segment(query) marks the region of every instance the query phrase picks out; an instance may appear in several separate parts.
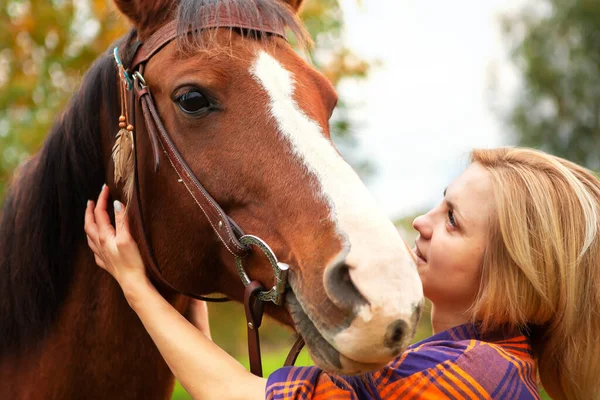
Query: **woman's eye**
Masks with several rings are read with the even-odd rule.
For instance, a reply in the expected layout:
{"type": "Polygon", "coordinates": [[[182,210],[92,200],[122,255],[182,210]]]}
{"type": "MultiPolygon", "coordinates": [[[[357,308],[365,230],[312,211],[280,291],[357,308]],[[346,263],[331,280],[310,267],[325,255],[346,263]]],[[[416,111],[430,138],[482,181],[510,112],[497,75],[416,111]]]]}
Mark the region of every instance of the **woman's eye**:
{"type": "Polygon", "coordinates": [[[448,219],[450,224],[454,227],[458,226],[456,224],[456,222],[454,216],[453,210],[448,210],[448,219]]]}
{"type": "Polygon", "coordinates": [[[210,107],[210,103],[204,95],[198,91],[193,90],[180,95],[176,100],[180,108],[185,112],[189,114],[195,114],[210,107]]]}

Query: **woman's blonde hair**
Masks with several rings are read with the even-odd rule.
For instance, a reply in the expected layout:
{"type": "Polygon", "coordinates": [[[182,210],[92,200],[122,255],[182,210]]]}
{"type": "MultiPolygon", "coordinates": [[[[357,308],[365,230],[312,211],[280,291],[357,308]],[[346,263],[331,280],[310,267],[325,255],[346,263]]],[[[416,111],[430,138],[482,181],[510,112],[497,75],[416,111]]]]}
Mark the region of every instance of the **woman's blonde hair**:
{"type": "Polygon", "coordinates": [[[490,244],[485,252],[482,274],[482,283],[474,308],[476,318],[482,322],[483,329],[497,329],[502,326],[525,329],[530,332],[542,384],[553,398],[590,399],[600,397],[600,180],[590,171],[569,161],[535,150],[519,148],[502,148],[489,150],[474,150],[470,160],[481,165],[491,174],[497,211],[490,224],[490,244]]]}

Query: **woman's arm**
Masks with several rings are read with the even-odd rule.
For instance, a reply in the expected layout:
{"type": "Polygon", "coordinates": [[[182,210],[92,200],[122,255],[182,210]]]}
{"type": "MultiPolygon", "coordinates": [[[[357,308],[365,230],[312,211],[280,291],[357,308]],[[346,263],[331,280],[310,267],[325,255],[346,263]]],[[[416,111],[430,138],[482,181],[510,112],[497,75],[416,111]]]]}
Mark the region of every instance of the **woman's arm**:
{"type": "Polygon", "coordinates": [[[178,312],[149,284],[136,284],[132,282],[127,290],[129,294],[128,301],[132,308],[136,312],[164,358],[172,372],[194,399],[264,399],[266,381],[251,374],[238,362],[199,331],[178,312]]]}
{"type": "Polygon", "coordinates": [[[104,186],[95,207],[92,201],[88,202],[85,217],[85,229],[90,247],[94,253],[97,264],[111,274],[117,281],[121,287],[129,304],[137,314],[171,370],[183,386],[194,399],[264,399],[266,380],[256,377],[199,331],[168,303],[155,289],[145,274],[145,269],[137,246],[130,234],[128,221],[121,203],[115,202],[115,221],[116,229],[112,226],[106,209],[109,193],[108,187],[104,186]]]}
{"type": "Polygon", "coordinates": [[[210,331],[209,318],[207,303],[204,301],[195,299],[191,299],[189,307],[187,312],[186,317],[198,330],[204,334],[207,338],[212,340],[212,336],[210,331]]]}

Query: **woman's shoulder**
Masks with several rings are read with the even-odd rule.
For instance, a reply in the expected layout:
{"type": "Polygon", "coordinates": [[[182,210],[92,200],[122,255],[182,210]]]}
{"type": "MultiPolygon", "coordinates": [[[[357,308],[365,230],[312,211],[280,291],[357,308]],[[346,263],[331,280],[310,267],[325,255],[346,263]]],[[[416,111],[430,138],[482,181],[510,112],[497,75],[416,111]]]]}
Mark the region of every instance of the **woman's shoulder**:
{"type": "Polygon", "coordinates": [[[504,335],[496,333],[481,335],[472,324],[467,324],[456,327],[432,336],[424,340],[411,345],[401,356],[392,362],[389,366],[395,365],[404,367],[409,374],[411,370],[418,371],[434,367],[440,364],[451,362],[488,363],[533,363],[531,344],[527,337],[519,333],[504,335]]]}
{"type": "Polygon", "coordinates": [[[465,325],[443,332],[410,346],[404,353],[382,369],[370,374],[358,377],[346,377],[327,374],[316,367],[305,367],[283,368],[275,372],[269,377],[267,387],[267,399],[287,399],[312,398],[323,394],[327,399],[333,396],[337,399],[392,399],[405,397],[451,399],[539,399],[536,381],[536,371],[528,339],[522,335],[501,335],[482,337],[473,326],[465,325]]]}
{"type": "Polygon", "coordinates": [[[273,372],[268,378],[266,388],[266,400],[287,400],[321,398],[323,399],[334,398],[338,400],[371,399],[376,399],[375,388],[370,385],[365,376],[342,376],[326,373],[318,367],[312,366],[305,367],[287,367],[281,368],[273,372]]]}
{"type": "Polygon", "coordinates": [[[531,355],[531,349],[528,339],[522,335],[487,338],[481,337],[473,326],[465,325],[441,333],[409,347],[405,353],[381,370],[373,374],[373,380],[383,398],[399,398],[412,394],[415,387],[435,398],[454,398],[535,399],[539,398],[537,391],[535,364],[531,355]]]}

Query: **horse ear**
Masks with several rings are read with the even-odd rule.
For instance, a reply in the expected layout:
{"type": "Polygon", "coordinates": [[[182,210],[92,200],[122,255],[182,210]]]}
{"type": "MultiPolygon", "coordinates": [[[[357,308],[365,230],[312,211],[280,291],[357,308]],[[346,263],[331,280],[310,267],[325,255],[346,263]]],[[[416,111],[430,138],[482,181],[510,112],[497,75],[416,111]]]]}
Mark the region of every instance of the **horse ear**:
{"type": "Polygon", "coordinates": [[[145,38],[147,35],[166,23],[172,15],[174,9],[173,4],[174,0],[113,0],[119,11],[129,19],[138,30],[138,34],[140,38],[145,38]]]}
{"type": "Polygon", "coordinates": [[[137,25],[139,21],[138,10],[138,0],[113,0],[116,6],[122,14],[123,14],[135,25],[137,25]]]}
{"type": "Polygon", "coordinates": [[[286,3],[287,3],[297,14],[303,2],[303,0],[282,0],[286,3]]]}

